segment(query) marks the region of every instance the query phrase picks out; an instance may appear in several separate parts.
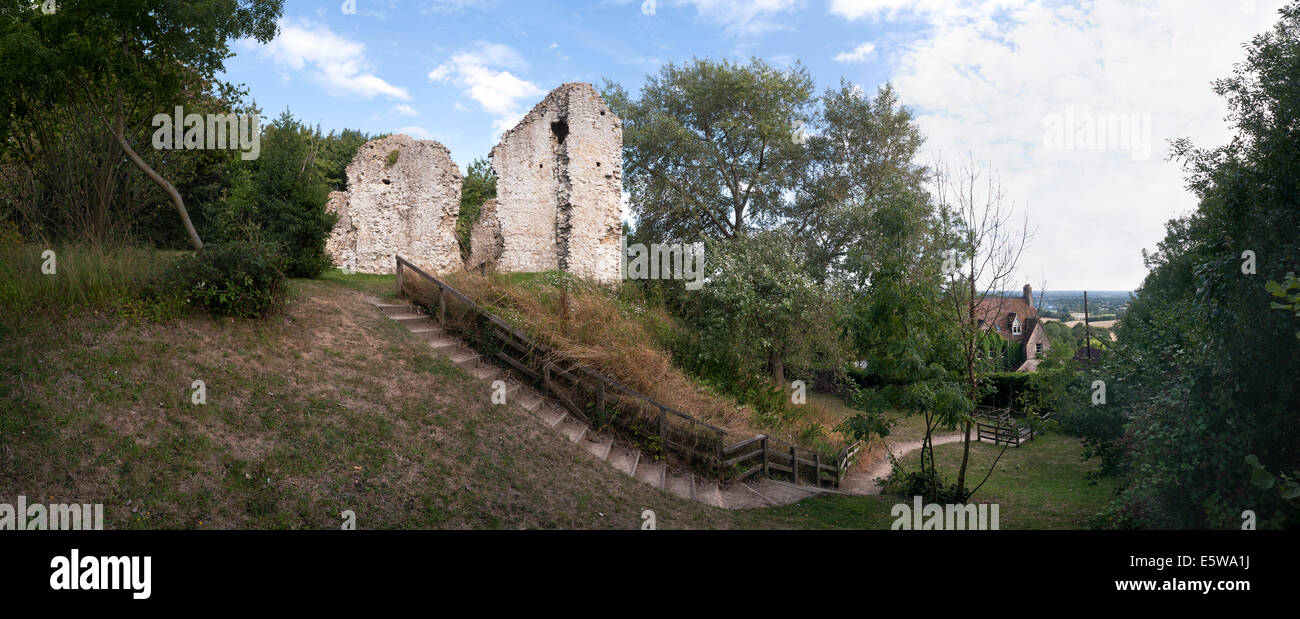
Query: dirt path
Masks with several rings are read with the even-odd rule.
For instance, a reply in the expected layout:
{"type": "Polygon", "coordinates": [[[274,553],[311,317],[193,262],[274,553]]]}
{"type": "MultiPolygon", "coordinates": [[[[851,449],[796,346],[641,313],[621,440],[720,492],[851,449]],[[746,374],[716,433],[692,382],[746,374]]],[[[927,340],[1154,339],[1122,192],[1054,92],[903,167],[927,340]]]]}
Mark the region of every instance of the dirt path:
{"type": "MultiPolygon", "coordinates": [[[[853,494],[880,494],[880,488],[875,480],[886,476],[890,473],[889,451],[901,459],[908,453],[921,449],[923,443],[923,439],[888,444],[889,450],[871,454],[871,460],[855,467],[841,482],[840,491],[853,494]]],[[[959,432],[931,437],[935,446],[961,441],[965,434],[959,432]]]]}

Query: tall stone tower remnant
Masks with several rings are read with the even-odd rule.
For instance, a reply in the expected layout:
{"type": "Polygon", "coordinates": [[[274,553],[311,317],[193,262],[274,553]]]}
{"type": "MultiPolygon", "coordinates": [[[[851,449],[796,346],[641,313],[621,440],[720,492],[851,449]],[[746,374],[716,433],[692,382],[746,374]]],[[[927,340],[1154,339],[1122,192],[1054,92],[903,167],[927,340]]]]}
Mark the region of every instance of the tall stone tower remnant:
{"type": "Polygon", "coordinates": [[[622,167],[622,124],[589,83],[565,83],[551,92],[502,138],[490,155],[497,180],[497,196],[494,214],[485,213],[478,225],[498,229],[501,246],[486,252],[475,251],[504,272],[532,272],[557,269],[602,282],[618,281],[620,258],[622,167]]]}

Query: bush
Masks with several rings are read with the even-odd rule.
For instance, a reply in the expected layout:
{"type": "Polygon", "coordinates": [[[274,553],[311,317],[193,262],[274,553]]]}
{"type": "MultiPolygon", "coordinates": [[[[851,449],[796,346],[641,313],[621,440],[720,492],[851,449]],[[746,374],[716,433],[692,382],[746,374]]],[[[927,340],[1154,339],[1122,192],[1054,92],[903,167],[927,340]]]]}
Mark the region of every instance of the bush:
{"type": "MultiPolygon", "coordinates": [[[[943,504],[954,504],[965,503],[970,495],[970,491],[959,492],[955,483],[945,483],[940,473],[936,472],[932,478],[929,472],[917,471],[905,471],[902,467],[901,460],[890,455],[891,473],[881,481],[881,493],[910,499],[915,496],[920,496],[929,502],[943,504]]],[[[922,458],[926,457],[922,451],[922,458]]]]}
{"type": "Polygon", "coordinates": [[[286,260],[270,244],[250,242],[232,242],[218,245],[210,244],[197,253],[184,257],[169,269],[154,285],[154,294],[162,296],[182,290],[189,304],[202,308],[214,315],[241,317],[265,317],[279,310],[283,304],[286,276],[286,260]]]}
{"type": "Polygon", "coordinates": [[[322,139],[318,131],[303,124],[286,111],[263,132],[261,156],[257,159],[239,162],[228,195],[213,215],[206,238],[215,244],[249,240],[273,242],[282,249],[286,273],[291,277],[315,278],[332,266],[332,259],[325,251],[325,245],[338,216],[325,210],[330,186],[321,165],[317,165],[318,146],[322,139]]]}

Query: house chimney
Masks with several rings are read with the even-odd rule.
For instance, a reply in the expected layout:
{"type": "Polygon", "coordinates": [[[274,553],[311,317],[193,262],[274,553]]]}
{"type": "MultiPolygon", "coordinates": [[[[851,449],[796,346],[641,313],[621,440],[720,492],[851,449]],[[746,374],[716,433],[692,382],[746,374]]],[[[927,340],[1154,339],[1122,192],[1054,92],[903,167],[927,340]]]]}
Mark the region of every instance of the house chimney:
{"type": "Polygon", "coordinates": [[[1023,287],[1023,297],[1026,303],[1030,308],[1034,308],[1034,302],[1032,290],[1031,285],[1027,284],[1023,287]]]}

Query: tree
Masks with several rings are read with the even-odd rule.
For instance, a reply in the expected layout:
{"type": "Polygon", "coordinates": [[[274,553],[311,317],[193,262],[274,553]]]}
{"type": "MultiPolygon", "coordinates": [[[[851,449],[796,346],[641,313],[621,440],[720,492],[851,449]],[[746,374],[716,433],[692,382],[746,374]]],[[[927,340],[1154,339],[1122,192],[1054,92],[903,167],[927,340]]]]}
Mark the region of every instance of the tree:
{"type": "Polygon", "coordinates": [[[463,259],[468,260],[471,249],[470,236],[473,228],[480,216],[482,207],[487,201],[496,197],[496,175],[489,161],[483,158],[477,158],[469,164],[466,174],[463,178],[459,213],[457,223],[457,237],[463,259]]]}
{"type": "Polygon", "coordinates": [[[1092,414],[1122,419],[1122,436],[1097,435],[1111,452],[1120,452],[1118,469],[1124,473],[1120,495],[1105,513],[1104,525],[1119,527],[1172,528],[1239,528],[1243,509],[1256,511],[1259,527],[1293,528],[1300,525],[1300,505],[1262,482],[1268,471],[1289,473],[1300,469],[1300,348],[1295,345],[1296,319],[1292,313],[1273,309],[1269,283],[1285,281],[1300,255],[1300,99],[1300,2],[1281,9],[1281,19],[1271,30],[1254,38],[1246,47],[1246,60],[1234,68],[1233,76],[1215,81],[1213,89],[1227,100],[1234,136],[1225,146],[1200,150],[1184,139],[1173,143],[1173,157],[1183,163],[1189,189],[1199,198],[1195,212],[1167,223],[1167,233],[1154,252],[1143,252],[1149,272],[1116,329],[1118,338],[1091,377],[1107,383],[1107,401],[1092,414]],[[1254,269],[1245,268],[1243,253],[1254,252],[1254,269]]]}
{"type": "Polygon", "coordinates": [[[786,359],[808,339],[808,333],[830,326],[823,320],[814,320],[815,316],[824,314],[829,295],[807,275],[805,267],[786,235],[779,231],[755,233],[728,241],[709,241],[705,251],[705,282],[701,289],[684,294],[687,304],[682,315],[695,327],[707,353],[714,356],[713,366],[729,367],[733,376],[753,374],[767,368],[772,379],[779,384],[784,384],[786,359]]]}
{"type": "MultiPolygon", "coordinates": [[[[952,254],[945,257],[950,266],[947,299],[949,321],[959,325],[967,398],[972,408],[980,400],[981,342],[986,335],[980,321],[985,317],[979,309],[991,298],[999,316],[1002,292],[1011,286],[1019,258],[1030,238],[1027,212],[1022,223],[1016,225],[1012,206],[1006,202],[1005,192],[991,167],[978,165],[970,158],[957,170],[943,166],[936,175],[935,184],[941,219],[952,254]]],[[[964,421],[963,455],[956,482],[958,495],[964,495],[971,437],[971,419],[968,414],[964,421]]]]}
{"type": "MultiPolygon", "coordinates": [[[[865,284],[866,276],[875,260],[874,251],[884,242],[879,238],[880,230],[870,223],[876,209],[887,208],[882,202],[896,199],[895,193],[900,190],[923,195],[928,169],[913,163],[924,140],[910,111],[899,103],[897,92],[887,83],[879,88],[874,98],[867,97],[860,87],[842,80],[839,89],[828,89],[820,100],[821,106],[815,134],[807,140],[808,162],[795,199],[786,205],[781,218],[789,223],[792,233],[805,248],[811,273],[821,281],[841,273],[859,289],[865,284]]],[[[913,202],[918,208],[926,205],[923,199],[913,202]]]]}
{"type": "Polygon", "coordinates": [[[316,164],[323,139],[320,133],[297,120],[286,109],[277,120],[265,128],[261,156],[255,160],[237,162],[236,182],[216,219],[213,232],[218,239],[225,241],[253,240],[274,243],[286,258],[286,274],[291,277],[315,277],[331,265],[331,259],[324,252],[325,241],[337,219],[336,215],[325,211],[329,186],[322,168],[316,164]]]}
{"type": "Polygon", "coordinates": [[[868,440],[886,411],[896,410],[924,416],[925,431],[920,473],[928,480],[929,500],[939,503],[943,493],[934,460],[932,434],[939,427],[951,428],[969,417],[971,403],[966,400],[961,377],[957,325],[944,313],[943,275],[934,236],[933,222],[924,198],[895,184],[880,204],[868,221],[880,240],[877,262],[868,275],[868,290],[855,298],[847,325],[854,351],[872,385],[858,390],[850,402],[865,413],[848,418],[843,427],[857,439],[868,440]]]}
{"type": "Polygon", "coordinates": [[[629,205],[644,234],[663,239],[732,238],[753,230],[769,228],[779,213],[784,193],[793,189],[807,159],[797,130],[810,122],[814,102],[812,78],[800,63],[781,71],[756,58],[745,65],[698,59],[682,65],[666,64],[657,75],[648,77],[638,100],[631,100],[621,86],[607,81],[602,91],[607,102],[623,121],[624,155],[624,182],[631,196],[629,205]]]}
{"type": "Polygon", "coordinates": [[[8,6],[4,11],[3,45],[0,56],[0,142],[7,142],[12,122],[41,107],[67,104],[71,99],[84,97],[97,118],[129,161],[170,196],[193,247],[203,247],[178,189],[151,166],[128,141],[126,102],[132,93],[149,93],[159,101],[182,102],[185,84],[192,77],[215,85],[221,94],[230,95],[235,89],[216,80],[230,54],[229,40],[247,37],[266,43],[277,33],[276,21],[282,12],[282,0],[123,0],[111,2],[65,0],[51,16],[29,8],[8,6]]]}

